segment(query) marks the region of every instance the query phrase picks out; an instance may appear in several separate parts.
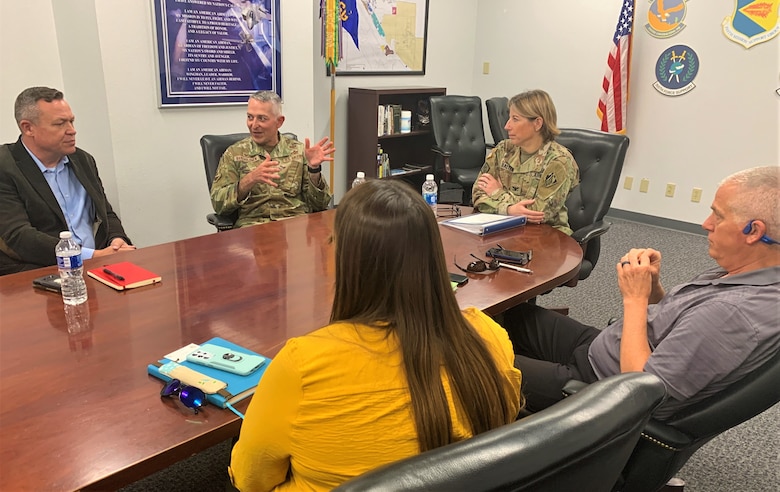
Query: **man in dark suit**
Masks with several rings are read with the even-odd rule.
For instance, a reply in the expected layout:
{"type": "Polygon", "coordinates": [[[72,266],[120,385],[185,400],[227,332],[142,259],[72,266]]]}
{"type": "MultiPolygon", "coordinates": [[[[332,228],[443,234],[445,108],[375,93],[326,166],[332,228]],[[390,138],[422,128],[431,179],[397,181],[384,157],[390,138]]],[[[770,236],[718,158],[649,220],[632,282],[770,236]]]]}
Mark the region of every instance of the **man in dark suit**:
{"type": "Polygon", "coordinates": [[[74,122],[75,118],[61,91],[44,87],[32,87],[23,91],[16,99],[14,113],[21,135],[16,142],[0,146],[0,258],[0,275],[56,264],[55,248],[60,231],[70,230],[82,249],[83,260],[134,249],[105,194],[94,159],[91,155],[76,147],[74,122]]]}

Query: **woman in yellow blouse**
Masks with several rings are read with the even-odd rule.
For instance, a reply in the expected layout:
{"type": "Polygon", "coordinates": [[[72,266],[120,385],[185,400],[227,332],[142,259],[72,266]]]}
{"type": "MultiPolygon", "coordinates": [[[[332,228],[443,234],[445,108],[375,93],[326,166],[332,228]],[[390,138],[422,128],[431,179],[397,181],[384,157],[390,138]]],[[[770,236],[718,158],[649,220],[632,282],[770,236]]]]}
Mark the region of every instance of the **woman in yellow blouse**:
{"type": "Polygon", "coordinates": [[[233,452],[229,472],[234,485],[240,490],[329,490],[343,482],[379,466],[478,434],[514,421],[522,405],[520,372],[513,367],[513,350],[505,330],[474,307],[461,312],[451,287],[438,228],[432,209],[407,185],[395,180],[371,180],[347,193],[339,206],[335,221],[336,285],[330,325],[302,337],[291,339],[272,361],[254,395],[233,452]]]}

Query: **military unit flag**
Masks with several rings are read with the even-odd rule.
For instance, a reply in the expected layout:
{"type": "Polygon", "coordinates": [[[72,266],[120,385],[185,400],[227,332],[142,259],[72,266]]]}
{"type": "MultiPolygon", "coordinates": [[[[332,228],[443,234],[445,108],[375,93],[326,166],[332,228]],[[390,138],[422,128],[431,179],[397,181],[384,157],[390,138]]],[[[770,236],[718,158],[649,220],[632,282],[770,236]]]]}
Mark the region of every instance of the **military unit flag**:
{"type": "Polygon", "coordinates": [[[632,42],[633,34],[634,8],[634,0],[623,0],[620,14],[613,38],[613,43],[608,57],[607,68],[602,85],[603,92],[599,100],[597,113],[601,121],[601,130],[606,132],[625,133],[632,42]]]}

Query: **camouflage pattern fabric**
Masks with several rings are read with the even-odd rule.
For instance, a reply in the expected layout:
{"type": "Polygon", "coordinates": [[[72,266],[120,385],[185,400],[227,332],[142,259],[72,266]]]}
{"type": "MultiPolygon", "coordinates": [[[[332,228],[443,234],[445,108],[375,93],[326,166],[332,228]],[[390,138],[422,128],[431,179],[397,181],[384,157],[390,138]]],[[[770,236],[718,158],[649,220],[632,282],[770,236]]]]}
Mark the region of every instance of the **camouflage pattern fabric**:
{"type": "Polygon", "coordinates": [[[568,222],[568,211],[564,203],[570,192],[579,182],[579,169],[571,153],[563,146],[553,141],[547,142],[532,156],[521,163],[521,150],[508,140],[503,140],[490,152],[479,174],[489,173],[500,181],[504,187],[489,195],[477,187],[473,188],[472,198],[475,207],[481,212],[502,214],[506,215],[508,207],[525,199],[536,199],[534,203],[526,207],[530,210],[545,212],[544,222],[571,236],[572,231],[568,222]]]}
{"type": "Polygon", "coordinates": [[[272,149],[265,149],[257,144],[249,137],[234,144],[227,149],[221,158],[211,190],[211,200],[216,213],[228,215],[238,210],[238,218],[234,227],[240,227],[277,220],[313,212],[325,210],[330,202],[331,196],[327,182],[321,177],[320,188],[311,183],[304,151],[304,144],[296,140],[280,135],[279,143],[272,149]],[[264,183],[256,184],[242,203],[237,200],[238,186],[240,179],[264,161],[266,151],[270,154],[271,159],[279,163],[279,171],[278,188],[264,183]]]}

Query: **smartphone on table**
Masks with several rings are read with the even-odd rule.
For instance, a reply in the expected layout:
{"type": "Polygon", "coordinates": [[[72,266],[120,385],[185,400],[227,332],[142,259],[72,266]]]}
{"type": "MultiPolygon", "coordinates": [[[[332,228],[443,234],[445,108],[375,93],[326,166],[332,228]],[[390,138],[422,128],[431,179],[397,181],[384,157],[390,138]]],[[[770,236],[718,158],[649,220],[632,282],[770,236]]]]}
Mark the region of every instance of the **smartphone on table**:
{"type": "Polygon", "coordinates": [[[250,374],[264,365],[269,361],[266,358],[258,355],[246,353],[225,347],[212,344],[206,343],[186,356],[187,361],[244,376],[250,374]]]}
{"type": "Polygon", "coordinates": [[[489,257],[495,258],[499,260],[520,265],[526,265],[532,258],[532,250],[524,251],[520,251],[510,250],[498,247],[494,248],[490,248],[485,254],[489,257]]]}
{"type": "Polygon", "coordinates": [[[449,276],[451,281],[456,283],[459,287],[467,283],[468,281],[468,277],[464,275],[460,274],[453,273],[449,273],[449,276]]]}
{"type": "Polygon", "coordinates": [[[43,290],[49,291],[61,294],[61,279],[59,274],[52,274],[37,278],[33,280],[33,287],[43,290]]]}

